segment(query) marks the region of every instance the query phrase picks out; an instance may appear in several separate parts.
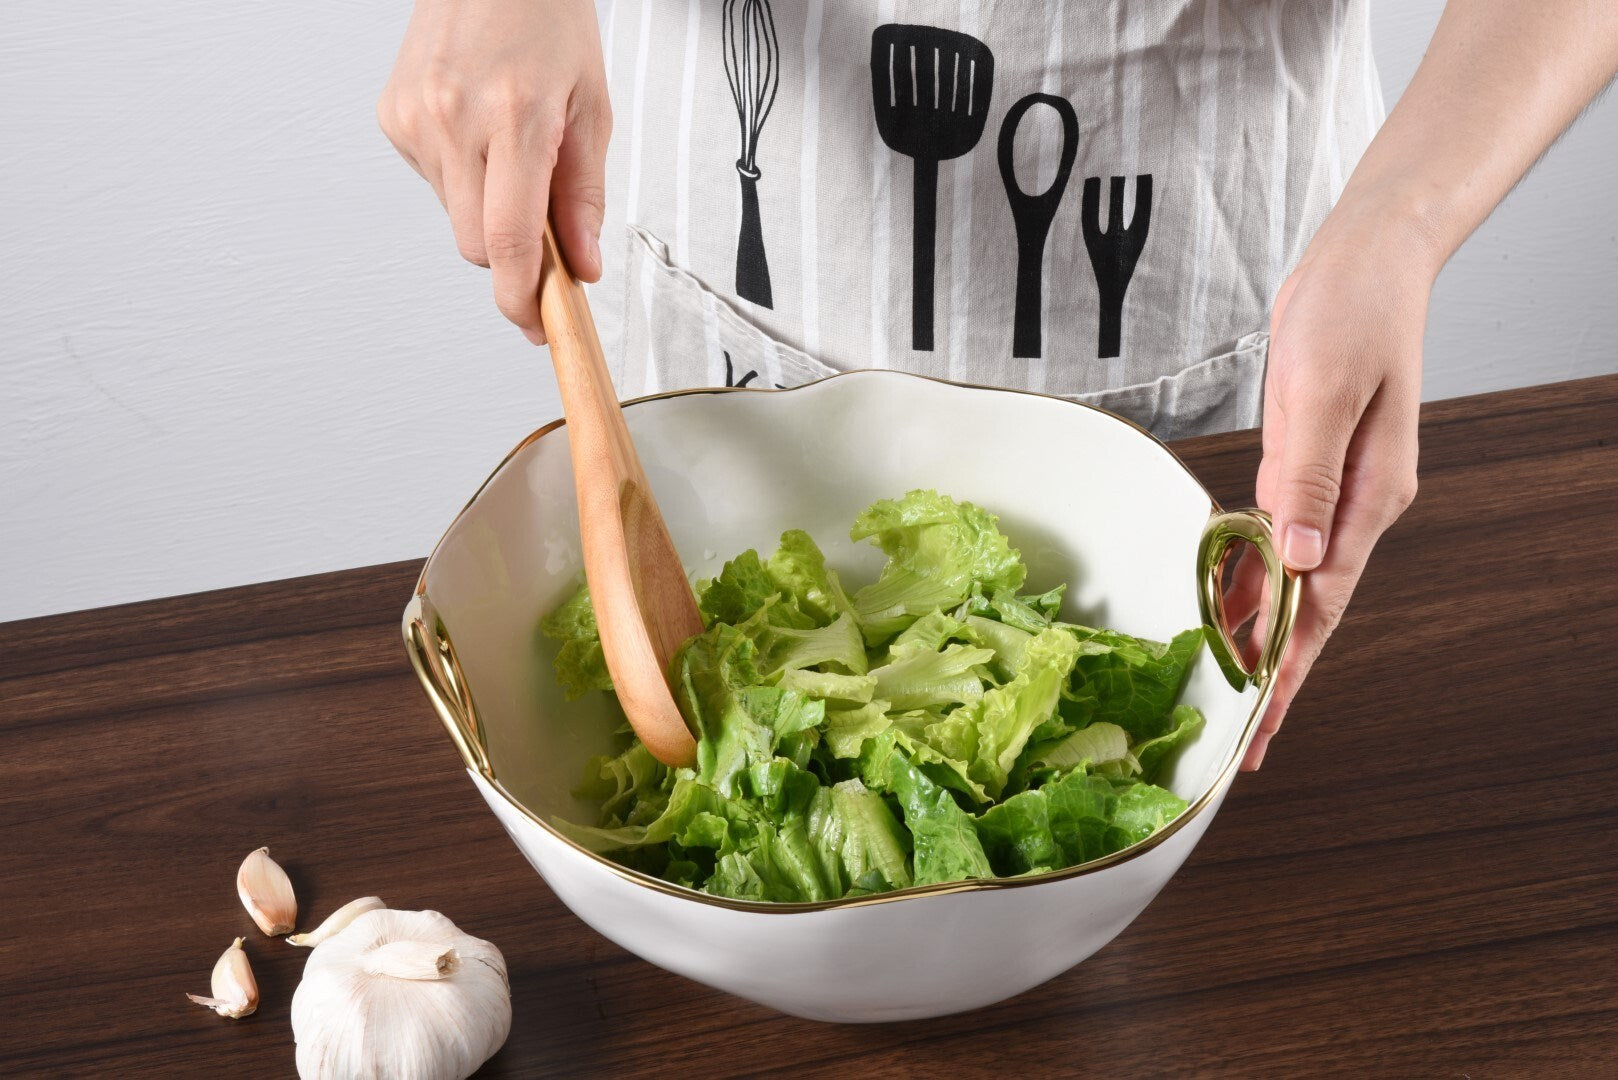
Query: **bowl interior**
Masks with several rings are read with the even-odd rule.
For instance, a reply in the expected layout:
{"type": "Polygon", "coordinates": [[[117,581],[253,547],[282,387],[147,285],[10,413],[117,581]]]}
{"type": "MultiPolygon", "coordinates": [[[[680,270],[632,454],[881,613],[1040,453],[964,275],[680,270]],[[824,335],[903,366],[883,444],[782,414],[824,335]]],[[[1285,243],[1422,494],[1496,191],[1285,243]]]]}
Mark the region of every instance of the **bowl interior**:
{"type": "MultiPolygon", "coordinates": [[[[1199,538],[1213,506],[1207,493],[1171,454],[1142,432],[1104,413],[1060,400],[1010,391],[967,388],[889,372],[857,372],[782,393],[694,392],[640,401],[625,409],[630,428],[687,569],[695,576],[713,575],[728,558],[751,546],[767,557],[786,528],[804,528],[814,536],[851,589],[873,577],[883,561],[879,550],[847,539],[851,521],[870,502],[925,486],[991,509],[1029,566],[1028,589],[1069,582],[1064,618],[1162,640],[1199,623],[1195,562],[1199,538]]],[[[620,747],[619,716],[608,694],[566,703],[551,671],[554,648],[536,629],[541,616],[570,594],[582,577],[582,561],[566,427],[528,441],[501,467],[447,533],[424,572],[426,592],[452,640],[475,700],[493,770],[504,788],[544,822],[554,814],[591,823],[595,811],[572,795],[588,757],[620,747]]],[[[1163,783],[1191,801],[1210,788],[1235,752],[1259,690],[1234,691],[1205,649],[1194,665],[1184,700],[1203,709],[1209,724],[1163,783]]]]}

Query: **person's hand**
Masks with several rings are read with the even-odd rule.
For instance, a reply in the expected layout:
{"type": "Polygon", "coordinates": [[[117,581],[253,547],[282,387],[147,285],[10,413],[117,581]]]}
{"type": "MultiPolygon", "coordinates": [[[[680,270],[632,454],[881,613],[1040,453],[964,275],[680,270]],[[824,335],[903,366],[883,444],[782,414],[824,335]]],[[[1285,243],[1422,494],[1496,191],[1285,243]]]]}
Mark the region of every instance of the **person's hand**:
{"type": "Polygon", "coordinates": [[[400,52],[376,110],[381,128],[405,160],[431,185],[448,212],[459,253],[470,262],[490,268],[495,303],[536,344],[544,343],[537,296],[547,207],[554,218],[558,241],[571,268],[582,280],[597,281],[601,272],[599,236],[604,210],[604,159],[612,122],[593,0],[417,0],[400,52]]]}
{"type": "MultiPolygon", "coordinates": [[[[1341,618],[1377,540],[1411,503],[1417,489],[1417,435],[1423,338],[1429,295],[1440,261],[1420,234],[1373,212],[1361,223],[1352,207],[1340,206],[1320,231],[1292,276],[1280,287],[1273,310],[1263,418],[1263,456],[1257,480],[1257,502],[1273,516],[1282,559],[1292,569],[1305,572],[1299,617],[1273,697],[1242,766],[1256,770],[1316,657],[1341,618]]],[[[1232,609],[1244,613],[1259,607],[1257,582],[1250,577],[1232,609]]]]}

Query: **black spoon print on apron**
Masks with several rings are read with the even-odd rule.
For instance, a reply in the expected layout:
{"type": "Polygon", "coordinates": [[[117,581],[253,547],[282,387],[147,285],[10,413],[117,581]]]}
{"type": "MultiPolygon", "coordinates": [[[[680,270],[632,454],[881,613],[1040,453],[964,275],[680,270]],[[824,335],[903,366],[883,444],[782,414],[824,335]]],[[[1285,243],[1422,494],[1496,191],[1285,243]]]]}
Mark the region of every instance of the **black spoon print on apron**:
{"type": "Polygon", "coordinates": [[[1082,202],[1082,232],[1097,283],[1099,296],[1099,327],[1098,358],[1119,357],[1121,348],[1121,321],[1124,298],[1147,238],[1152,206],[1152,174],[1136,176],[1136,194],[1134,212],[1127,227],[1123,224],[1125,176],[1112,176],[1110,182],[1108,223],[1104,232],[1100,225],[1100,177],[1086,178],[1082,202]]]}
{"type": "Polygon", "coordinates": [[[886,146],[914,160],[912,292],[912,349],[930,352],[934,347],[934,270],[938,163],[965,155],[981,138],[990,102],[993,79],[993,56],[986,45],[969,35],[930,26],[886,24],[873,31],[871,59],[873,99],[877,128],[886,146]]]}
{"type": "Polygon", "coordinates": [[[722,27],[724,42],[724,65],[737,112],[741,135],[741,154],[735,165],[740,178],[742,212],[736,259],[736,293],[740,297],[765,308],[773,308],[773,295],[763,239],[757,185],[761,174],[755,163],[759,137],[774,102],[779,82],[779,49],[769,0],[723,0],[722,27]]]}
{"type": "Polygon", "coordinates": [[[998,149],[999,167],[1014,220],[1018,247],[1018,265],[1015,301],[1013,355],[1018,358],[1034,358],[1042,355],[1042,329],[1043,261],[1049,231],[1069,179],[1078,150],[1079,128],[1074,108],[1066,98],[1034,92],[1017,101],[1008,111],[1000,129],[998,149]],[[1032,196],[1021,189],[1015,174],[1014,147],[1017,129],[1028,111],[1041,103],[1055,110],[1063,124],[1060,159],[1053,181],[1044,192],[1032,196]]]}

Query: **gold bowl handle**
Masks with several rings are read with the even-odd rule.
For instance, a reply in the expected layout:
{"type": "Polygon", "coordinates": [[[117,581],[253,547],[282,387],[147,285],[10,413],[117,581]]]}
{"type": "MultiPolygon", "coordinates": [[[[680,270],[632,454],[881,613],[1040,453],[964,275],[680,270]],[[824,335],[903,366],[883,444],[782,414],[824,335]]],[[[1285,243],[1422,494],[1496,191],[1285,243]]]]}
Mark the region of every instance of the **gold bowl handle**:
{"type": "Polygon", "coordinates": [[[1212,516],[1205,527],[1197,555],[1199,602],[1208,644],[1231,686],[1239,691],[1254,683],[1266,687],[1278,670],[1294,627],[1301,595],[1298,576],[1284,566],[1277,552],[1270,515],[1257,509],[1233,511],[1212,516]],[[1265,563],[1270,595],[1269,620],[1257,664],[1249,669],[1226,628],[1221,571],[1223,560],[1231,545],[1239,540],[1251,543],[1265,563]]]}
{"type": "Polygon", "coordinates": [[[494,779],[484,737],[473,706],[470,690],[442,621],[430,608],[422,594],[412,598],[404,613],[403,632],[413,668],[435,710],[468,767],[490,780],[494,779]]]}

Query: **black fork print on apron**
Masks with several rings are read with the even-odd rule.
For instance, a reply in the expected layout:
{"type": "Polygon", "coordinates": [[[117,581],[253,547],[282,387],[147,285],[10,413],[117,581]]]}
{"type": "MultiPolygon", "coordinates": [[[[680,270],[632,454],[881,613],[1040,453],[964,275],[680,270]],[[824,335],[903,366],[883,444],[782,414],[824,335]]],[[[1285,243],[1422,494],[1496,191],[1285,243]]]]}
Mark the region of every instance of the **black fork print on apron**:
{"type": "Polygon", "coordinates": [[[892,151],[914,159],[912,302],[912,348],[923,352],[934,349],[934,273],[938,163],[969,153],[981,138],[991,98],[994,60],[988,46],[968,35],[931,26],[886,24],[873,31],[871,61],[873,100],[878,132],[892,151]]]}
{"type": "Polygon", "coordinates": [[[1099,327],[1098,358],[1118,357],[1121,350],[1121,321],[1124,298],[1148,234],[1152,205],[1152,174],[1136,176],[1136,195],[1134,212],[1127,227],[1123,224],[1125,176],[1113,176],[1110,181],[1108,221],[1105,231],[1100,226],[1100,177],[1090,177],[1085,180],[1082,204],[1082,232],[1097,284],[1099,296],[1099,327]]]}
{"type": "Polygon", "coordinates": [[[1068,182],[1078,150],[1079,128],[1074,108],[1066,98],[1043,93],[1032,93],[1017,101],[1008,111],[1000,129],[998,149],[999,167],[1014,220],[1018,246],[1018,264],[1014,314],[1013,355],[1018,358],[1034,358],[1042,355],[1043,259],[1050,228],[1068,182]],[[1015,174],[1014,150],[1016,131],[1029,110],[1043,103],[1057,112],[1062,125],[1062,139],[1059,163],[1054,179],[1045,191],[1034,196],[1022,191],[1015,174]]]}
{"type": "Polygon", "coordinates": [[[763,238],[757,185],[761,174],[756,165],[756,154],[761,131],[775,100],[779,82],[779,48],[769,0],[723,0],[722,27],[724,42],[724,65],[737,112],[741,135],[741,154],[735,165],[740,178],[742,209],[736,261],[736,294],[764,308],[773,308],[773,294],[763,238]]]}

